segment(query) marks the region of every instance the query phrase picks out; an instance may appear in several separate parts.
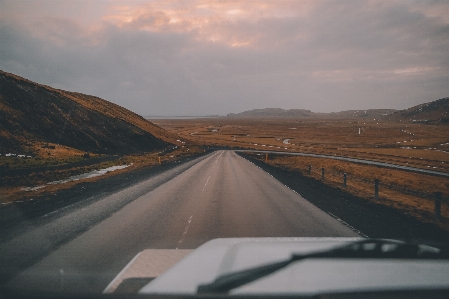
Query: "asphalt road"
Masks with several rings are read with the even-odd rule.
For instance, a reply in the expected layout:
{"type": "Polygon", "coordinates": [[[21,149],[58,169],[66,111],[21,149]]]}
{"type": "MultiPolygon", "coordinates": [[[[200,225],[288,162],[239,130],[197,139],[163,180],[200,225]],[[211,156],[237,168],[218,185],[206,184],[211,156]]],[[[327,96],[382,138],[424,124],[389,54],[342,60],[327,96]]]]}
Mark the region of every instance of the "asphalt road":
{"type": "Polygon", "coordinates": [[[142,249],[193,249],[211,239],[223,237],[354,237],[359,235],[307,201],[256,166],[231,151],[219,151],[185,164],[159,176],[140,183],[79,209],[64,213],[53,220],[0,245],[0,267],[9,271],[21,266],[33,263],[3,285],[8,288],[26,290],[77,292],[101,292],[119,271],[142,249]],[[58,238],[65,242],[55,243],[58,238]]]}

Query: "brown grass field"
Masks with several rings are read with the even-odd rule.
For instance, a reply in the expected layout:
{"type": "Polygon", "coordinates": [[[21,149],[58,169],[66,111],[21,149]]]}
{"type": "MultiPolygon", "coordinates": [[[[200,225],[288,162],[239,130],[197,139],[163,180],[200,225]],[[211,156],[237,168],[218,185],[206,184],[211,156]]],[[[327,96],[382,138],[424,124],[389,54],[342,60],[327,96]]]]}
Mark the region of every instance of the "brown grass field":
{"type": "MultiPolygon", "coordinates": [[[[449,126],[445,125],[360,120],[288,119],[262,119],[206,118],[204,119],[180,119],[152,120],[158,125],[196,144],[206,146],[224,146],[247,149],[310,153],[332,155],[378,161],[449,173],[449,126]]],[[[321,180],[321,169],[325,168],[325,183],[343,189],[343,173],[347,173],[347,184],[346,191],[365,199],[396,208],[425,222],[432,222],[449,231],[449,179],[445,177],[340,161],[329,159],[270,154],[268,163],[308,175],[308,165],[312,166],[311,177],[321,180]],[[442,192],[441,221],[435,221],[434,206],[435,192],[442,192]],[[379,200],[374,199],[374,179],[380,179],[379,200]]],[[[253,155],[265,161],[265,154],[253,155]]]]}

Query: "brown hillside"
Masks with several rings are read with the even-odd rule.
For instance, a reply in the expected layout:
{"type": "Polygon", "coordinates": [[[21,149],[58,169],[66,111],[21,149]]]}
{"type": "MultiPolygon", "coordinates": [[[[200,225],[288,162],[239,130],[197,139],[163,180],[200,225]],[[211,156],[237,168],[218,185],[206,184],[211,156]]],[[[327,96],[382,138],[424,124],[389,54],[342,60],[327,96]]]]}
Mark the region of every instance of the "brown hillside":
{"type": "Polygon", "coordinates": [[[175,143],[177,138],[177,137],[147,120],[141,116],[125,108],[97,97],[74,92],[69,92],[60,90],[56,90],[63,95],[79,103],[87,108],[94,110],[111,117],[116,118],[134,125],[143,130],[150,133],[156,137],[170,143],[175,143]]]}
{"type": "Polygon", "coordinates": [[[396,112],[390,116],[390,120],[398,120],[415,122],[428,123],[449,123],[449,96],[438,100],[427,103],[422,104],[403,110],[396,112]]]}
{"type": "Polygon", "coordinates": [[[0,152],[13,152],[26,151],[35,142],[45,142],[65,145],[83,151],[103,154],[121,154],[155,150],[164,148],[177,141],[175,136],[146,120],[142,117],[124,108],[94,96],[60,90],[39,84],[33,82],[15,75],[0,71],[0,152]]]}

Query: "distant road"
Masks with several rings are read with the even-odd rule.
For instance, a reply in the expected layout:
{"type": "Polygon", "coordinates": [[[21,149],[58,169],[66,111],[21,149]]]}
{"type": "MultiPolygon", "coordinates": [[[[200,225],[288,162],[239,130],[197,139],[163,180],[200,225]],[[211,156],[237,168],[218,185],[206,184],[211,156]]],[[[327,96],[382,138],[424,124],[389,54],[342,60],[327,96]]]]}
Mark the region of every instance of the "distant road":
{"type": "Polygon", "coordinates": [[[142,182],[96,202],[91,205],[64,215],[47,224],[0,245],[0,268],[7,266],[12,270],[17,259],[26,259],[30,252],[40,251],[43,255],[35,257],[36,263],[19,274],[7,283],[6,287],[47,291],[88,292],[101,292],[119,271],[139,252],[147,248],[160,249],[193,249],[213,238],[239,237],[360,237],[357,233],[313,205],[250,162],[231,151],[218,151],[180,166],[167,182],[154,188],[149,187],[158,177],[142,182]],[[100,214],[112,205],[120,205],[115,213],[110,214],[102,221],[83,227],[83,223],[100,214]],[[61,234],[74,234],[73,238],[53,249],[48,243],[54,238],[59,238],[61,234]]]}
{"type": "Polygon", "coordinates": [[[234,150],[237,152],[246,152],[265,153],[263,154],[270,153],[284,155],[302,156],[309,157],[325,158],[350,162],[362,164],[371,165],[390,168],[403,170],[427,174],[449,177],[449,173],[447,173],[436,171],[406,166],[375,161],[343,157],[339,156],[335,156],[315,154],[304,153],[290,152],[277,151],[261,150],[234,150]]]}

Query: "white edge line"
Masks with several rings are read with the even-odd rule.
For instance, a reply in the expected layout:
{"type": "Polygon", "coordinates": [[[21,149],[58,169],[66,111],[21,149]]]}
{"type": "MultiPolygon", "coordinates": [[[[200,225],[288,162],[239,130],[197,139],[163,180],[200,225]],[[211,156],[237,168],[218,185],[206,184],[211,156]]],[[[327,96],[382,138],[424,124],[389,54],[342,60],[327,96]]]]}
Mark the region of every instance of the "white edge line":
{"type": "Polygon", "coordinates": [[[329,215],[338,221],[345,226],[349,228],[356,233],[365,238],[369,238],[368,236],[364,234],[359,230],[355,229],[355,228],[333,214],[329,212],[327,212],[329,215]]]}
{"type": "Polygon", "coordinates": [[[111,293],[116,289],[112,289],[112,288],[116,281],[118,281],[122,274],[124,274],[135,260],[139,257],[142,252],[139,252],[125,267],[125,268],[120,271],[116,276],[108,285],[103,291],[102,294],[111,293]],[[111,289],[113,290],[108,290],[111,289]]]}

